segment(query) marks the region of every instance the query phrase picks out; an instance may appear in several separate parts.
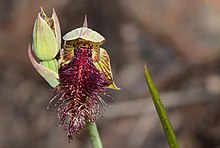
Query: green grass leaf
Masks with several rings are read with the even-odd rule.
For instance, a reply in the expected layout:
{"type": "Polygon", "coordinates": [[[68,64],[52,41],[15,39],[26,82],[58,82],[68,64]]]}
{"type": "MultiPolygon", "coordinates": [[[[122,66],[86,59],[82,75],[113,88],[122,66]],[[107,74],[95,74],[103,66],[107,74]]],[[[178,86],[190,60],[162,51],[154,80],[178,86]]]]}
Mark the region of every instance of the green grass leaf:
{"type": "Polygon", "coordinates": [[[170,148],[178,148],[178,144],[176,138],[176,137],[173,130],[170,122],[165,109],[164,105],[163,105],[158,92],[154,84],[146,67],[145,65],[144,69],[146,80],[150,93],[152,97],[153,102],[157,111],[158,117],[159,115],[160,121],[161,123],[167,138],[170,148]]]}

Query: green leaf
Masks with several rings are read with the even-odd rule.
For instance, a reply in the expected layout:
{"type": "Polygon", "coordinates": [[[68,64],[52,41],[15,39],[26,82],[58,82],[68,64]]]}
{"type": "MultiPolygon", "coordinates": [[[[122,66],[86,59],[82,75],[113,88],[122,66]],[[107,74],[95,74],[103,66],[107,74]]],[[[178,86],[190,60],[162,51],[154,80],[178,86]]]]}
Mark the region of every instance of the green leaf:
{"type": "Polygon", "coordinates": [[[56,87],[59,83],[58,78],[58,74],[55,72],[51,70],[36,62],[32,55],[31,50],[31,46],[29,45],[28,49],[28,53],[30,60],[32,64],[41,76],[49,83],[51,87],[56,87]]]}
{"type": "Polygon", "coordinates": [[[168,141],[170,148],[178,148],[178,144],[176,138],[176,137],[173,130],[170,122],[165,109],[164,105],[163,105],[158,92],[154,84],[146,67],[145,65],[144,69],[146,80],[150,93],[156,109],[165,133],[168,140],[168,141]]]}

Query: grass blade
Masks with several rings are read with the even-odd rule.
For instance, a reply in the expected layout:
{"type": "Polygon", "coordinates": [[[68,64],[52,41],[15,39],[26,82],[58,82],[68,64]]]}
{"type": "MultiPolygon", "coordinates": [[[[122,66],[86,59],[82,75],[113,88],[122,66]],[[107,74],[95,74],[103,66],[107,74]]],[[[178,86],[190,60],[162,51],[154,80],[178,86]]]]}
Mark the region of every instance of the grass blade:
{"type": "Polygon", "coordinates": [[[144,69],[146,80],[150,93],[152,97],[153,102],[157,111],[157,113],[159,117],[165,133],[169,144],[170,148],[178,148],[178,144],[176,138],[176,137],[173,130],[170,122],[165,109],[164,105],[163,105],[158,92],[154,84],[146,67],[145,65],[144,69]]]}

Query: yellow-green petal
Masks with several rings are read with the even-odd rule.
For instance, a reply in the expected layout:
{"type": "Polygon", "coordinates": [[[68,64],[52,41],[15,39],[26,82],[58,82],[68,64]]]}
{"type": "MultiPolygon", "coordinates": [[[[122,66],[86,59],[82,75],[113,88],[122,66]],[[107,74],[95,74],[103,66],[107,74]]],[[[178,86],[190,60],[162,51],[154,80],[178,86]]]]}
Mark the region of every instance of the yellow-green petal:
{"type": "Polygon", "coordinates": [[[30,60],[32,64],[41,76],[49,83],[51,87],[55,87],[59,84],[58,77],[58,73],[55,72],[43,66],[36,62],[32,55],[31,50],[31,46],[29,45],[28,49],[28,53],[30,60]]]}
{"type": "Polygon", "coordinates": [[[90,43],[93,45],[92,50],[92,58],[94,62],[97,62],[98,61],[100,57],[99,58],[100,54],[100,47],[98,43],[90,43]]]}
{"type": "Polygon", "coordinates": [[[107,81],[108,83],[109,81],[107,88],[116,89],[116,90],[120,90],[121,89],[117,87],[114,82],[113,79],[111,68],[109,55],[107,53],[105,50],[106,49],[100,48],[100,52],[98,61],[96,62],[94,62],[94,64],[98,70],[102,72],[104,75],[107,81]]]}

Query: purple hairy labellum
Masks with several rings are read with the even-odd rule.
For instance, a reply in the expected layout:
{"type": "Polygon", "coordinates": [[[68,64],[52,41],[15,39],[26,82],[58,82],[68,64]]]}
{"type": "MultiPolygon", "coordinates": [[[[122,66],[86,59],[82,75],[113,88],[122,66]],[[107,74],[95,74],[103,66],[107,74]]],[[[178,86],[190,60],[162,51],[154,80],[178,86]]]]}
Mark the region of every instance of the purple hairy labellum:
{"type": "MultiPolygon", "coordinates": [[[[58,72],[59,73],[60,83],[55,89],[56,92],[60,94],[61,98],[58,101],[59,106],[58,110],[58,114],[62,126],[68,129],[68,135],[70,139],[74,131],[79,132],[85,126],[86,122],[86,118],[91,122],[95,121],[96,117],[99,113],[99,101],[103,102],[103,101],[99,94],[105,94],[106,88],[105,88],[108,84],[102,72],[97,69],[93,63],[92,56],[92,50],[90,46],[76,46],[74,49],[74,56],[68,64],[61,66],[58,72]]],[[[81,45],[86,44],[85,42],[81,45]]]]}
{"type": "Polygon", "coordinates": [[[71,139],[74,132],[80,132],[85,126],[87,121],[90,122],[94,122],[100,113],[100,109],[99,104],[105,104],[104,100],[99,95],[106,95],[107,88],[119,90],[114,83],[111,70],[110,59],[105,49],[99,47],[104,43],[105,39],[102,35],[91,29],[87,28],[87,20],[85,19],[83,27],[75,29],[63,36],[64,43],[61,50],[61,34],[59,22],[54,10],[52,17],[48,18],[44,13],[42,8],[35,23],[32,48],[34,53],[40,62],[39,64],[32,55],[31,50],[31,46],[29,46],[28,54],[31,62],[35,68],[40,74],[53,88],[52,93],[56,95],[50,102],[49,104],[55,103],[60,121],[61,127],[68,131],[68,138],[71,139]]]}

